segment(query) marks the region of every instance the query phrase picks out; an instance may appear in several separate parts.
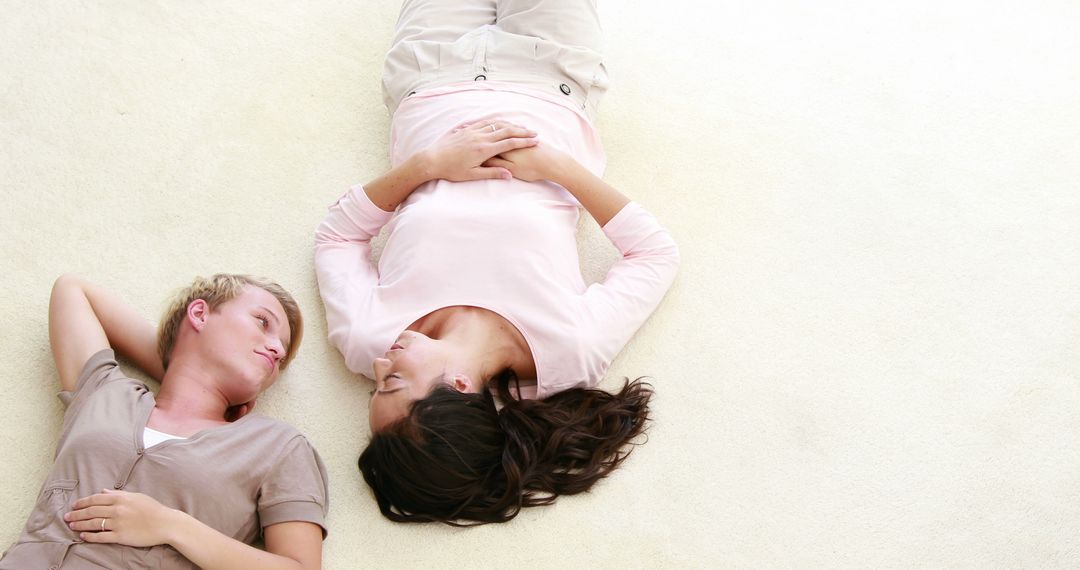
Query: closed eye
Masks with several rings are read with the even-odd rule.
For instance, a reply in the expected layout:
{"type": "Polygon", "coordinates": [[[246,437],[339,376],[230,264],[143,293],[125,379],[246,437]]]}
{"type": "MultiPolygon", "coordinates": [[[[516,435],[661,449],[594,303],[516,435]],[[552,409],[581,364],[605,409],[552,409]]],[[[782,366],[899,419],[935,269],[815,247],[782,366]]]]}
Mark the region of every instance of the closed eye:
{"type": "Polygon", "coordinates": [[[400,391],[405,389],[404,385],[395,388],[387,390],[383,390],[381,391],[377,390],[373,391],[373,395],[377,394],[380,395],[384,395],[400,391]]]}
{"type": "MultiPolygon", "coordinates": [[[[381,390],[376,389],[374,393],[381,394],[386,394],[398,391],[404,389],[405,387],[404,383],[399,382],[395,387],[381,390]]],[[[396,379],[400,381],[403,380],[399,373],[392,373],[385,377],[384,381],[384,385],[391,380],[396,379]]]]}

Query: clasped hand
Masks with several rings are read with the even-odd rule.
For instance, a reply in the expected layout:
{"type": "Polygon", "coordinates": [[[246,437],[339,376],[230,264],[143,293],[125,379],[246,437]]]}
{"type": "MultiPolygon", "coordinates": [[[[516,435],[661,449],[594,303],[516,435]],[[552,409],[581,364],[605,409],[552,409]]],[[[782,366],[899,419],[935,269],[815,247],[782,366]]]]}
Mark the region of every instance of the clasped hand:
{"type": "Polygon", "coordinates": [[[482,179],[509,179],[513,177],[528,181],[552,178],[553,169],[561,154],[548,146],[539,144],[537,133],[522,126],[500,121],[461,124],[435,141],[427,150],[432,178],[439,178],[457,182],[482,179]]]}

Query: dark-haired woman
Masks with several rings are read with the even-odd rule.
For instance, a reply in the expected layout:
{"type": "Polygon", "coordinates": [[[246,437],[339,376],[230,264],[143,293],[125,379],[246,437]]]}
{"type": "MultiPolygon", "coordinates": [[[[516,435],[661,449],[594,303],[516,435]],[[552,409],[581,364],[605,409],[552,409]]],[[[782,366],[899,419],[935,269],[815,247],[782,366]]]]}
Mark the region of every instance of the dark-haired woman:
{"type": "Polygon", "coordinates": [[[396,521],[495,522],[509,520],[523,507],[549,503],[558,495],[584,491],[619,464],[629,442],[643,430],[651,391],[642,382],[627,383],[617,395],[594,389],[617,353],[655,309],[674,279],[678,260],[677,245],[651,214],[600,179],[606,159],[591,118],[608,82],[599,52],[600,30],[594,5],[586,0],[480,1],[405,1],[384,76],[385,101],[392,113],[392,170],[368,184],[351,189],[332,208],[317,232],[316,265],[332,343],[342,352],[349,368],[377,381],[369,412],[373,437],[359,462],[384,515],[396,521]],[[583,206],[622,254],[602,282],[586,286],[578,265],[575,228],[583,206]],[[377,268],[370,263],[370,240],[386,225],[390,233],[377,268]]]}

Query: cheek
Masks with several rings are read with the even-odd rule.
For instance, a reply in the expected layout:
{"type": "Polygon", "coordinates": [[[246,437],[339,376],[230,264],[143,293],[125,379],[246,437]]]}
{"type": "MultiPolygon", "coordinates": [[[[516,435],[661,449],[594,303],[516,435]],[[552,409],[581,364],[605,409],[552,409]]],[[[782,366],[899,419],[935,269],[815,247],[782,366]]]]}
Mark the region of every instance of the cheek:
{"type": "Polygon", "coordinates": [[[435,360],[428,354],[422,350],[419,350],[402,355],[395,361],[395,371],[408,376],[414,379],[429,376],[434,367],[432,364],[435,360]]]}
{"type": "Polygon", "coordinates": [[[405,416],[405,411],[402,407],[400,402],[387,398],[377,397],[373,397],[370,402],[369,407],[369,425],[373,431],[377,431],[399,419],[405,416]]]}
{"type": "Polygon", "coordinates": [[[370,400],[369,407],[369,426],[373,432],[381,428],[384,422],[382,420],[384,409],[383,403],[378,397],[374,397],[370,400]]]}

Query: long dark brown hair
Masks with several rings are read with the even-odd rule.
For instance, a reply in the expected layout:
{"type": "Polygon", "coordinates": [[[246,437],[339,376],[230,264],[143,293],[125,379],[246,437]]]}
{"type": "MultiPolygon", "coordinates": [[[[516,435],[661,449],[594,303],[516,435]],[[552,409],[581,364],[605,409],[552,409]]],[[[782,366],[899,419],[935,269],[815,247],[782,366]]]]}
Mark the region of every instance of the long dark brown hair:
{"type": "Polygon", "coordinates": [[[411,406],[408,415],[374,434],[359,459],[359,467],[384,516],[396,522],[440,522],[460,526],[509,521],[523,508],[551,504],[560,495],[580,494],[617,467],[637,443],[632,441],[645,431],[652,388],[640,379],[625,382],[621,390],[614,394],[595,389],[570,389],[540,400],[521,400],[508,396],[512,374],[504,373],[493,381],[505,406],[497,410],[494,393],[486,386],[481,393],[461,393],[444,384],[411,406]]]}

